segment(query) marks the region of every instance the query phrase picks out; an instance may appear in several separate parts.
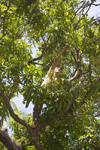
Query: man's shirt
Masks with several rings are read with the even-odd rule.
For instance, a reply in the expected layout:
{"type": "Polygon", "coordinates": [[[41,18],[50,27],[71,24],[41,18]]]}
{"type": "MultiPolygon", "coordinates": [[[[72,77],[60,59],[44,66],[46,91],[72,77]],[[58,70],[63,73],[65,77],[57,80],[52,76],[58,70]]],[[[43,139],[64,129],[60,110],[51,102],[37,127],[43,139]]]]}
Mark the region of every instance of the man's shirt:
{"type": "MultiPolygon", "coordinates": [[[[45,86],[43,87],[47,86],[48,83],[55,81],[57,81],[60,76],[57,78],[58,77],[54,77],[54,70],[56,69],[51,69],[51,66],[48,72],[46,77],[42,83],[41,86],[45,86]]],[[[61,84],[64,84],[64,79],[60,78],[61,80],[61,84]]]]}
{"type": "Polygon", "coordinates": [[[48,72],[46,77],[42,83],[41,86],[47,86],[47,84],[51,82],[54,78],[54,69],[51,69],[51,66],[48,72]]]}

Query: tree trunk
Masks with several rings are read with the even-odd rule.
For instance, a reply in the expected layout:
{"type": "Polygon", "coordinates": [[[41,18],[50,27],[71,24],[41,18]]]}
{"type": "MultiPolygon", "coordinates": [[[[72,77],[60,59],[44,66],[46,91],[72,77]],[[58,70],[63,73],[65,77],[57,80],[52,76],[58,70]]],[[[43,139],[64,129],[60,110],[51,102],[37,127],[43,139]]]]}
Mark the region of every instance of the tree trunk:
{"type": "Polygon", "coordinates": [[[33,129],[31,132],[31,136],[34,147],[35,145],[36,150],[44,150],[44,149],[40,142],[38,138],[38,134],[36,130],[37,129],[33,129]]]}
{"type": "Polygon", "coordinates": [[[34,138],[36,139],[32,138],[33,143],[36,149],[37,150],[44,150],[44,149],[39,140],[37,139],[39,138],[34,138]]]}
{"type": "Polygon", "coordinates": [[[22,150],[21,144],[13,140],[9,135],[7,129],[7,122],[5,118],[3,121],[3,122],[2,124],[0,119],[0,128],[1,126],[0,135],[0,140],[5,146],[8,150],[22,150]]]}

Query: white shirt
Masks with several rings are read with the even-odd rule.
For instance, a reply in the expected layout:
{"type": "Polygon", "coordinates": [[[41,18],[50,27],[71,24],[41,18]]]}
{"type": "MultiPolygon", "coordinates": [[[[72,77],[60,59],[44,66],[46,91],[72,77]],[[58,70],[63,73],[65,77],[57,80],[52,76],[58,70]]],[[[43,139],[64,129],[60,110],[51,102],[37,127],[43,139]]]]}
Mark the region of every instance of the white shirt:
{"type": "Polygon", "coordinates": [[[46,77],[42,83],[41,86],[45,86],[49,83],[51,82],[54,77],[54,69],[51,69],[51,66],[48,72],[46,77]]]}

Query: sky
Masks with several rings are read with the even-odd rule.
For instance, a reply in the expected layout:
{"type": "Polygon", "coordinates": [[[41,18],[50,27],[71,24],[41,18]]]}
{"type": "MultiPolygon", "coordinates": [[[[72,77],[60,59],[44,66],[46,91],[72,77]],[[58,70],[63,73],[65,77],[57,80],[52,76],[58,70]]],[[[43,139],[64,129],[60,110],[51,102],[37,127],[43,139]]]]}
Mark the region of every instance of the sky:
{"type": "MultiPolygon", "coordinates": [[[[25,108],[25,105],[22,103],[23,97],[22,95],[19,95],[19,97],[16,97],[13,99],[14,101],[17,105],[19,109],[19,110],[23,111],[27,113],[33,113],[33,105],[31,102],[28,108],[25,108]]],[[[90,18],[91,17],[94,16],[95,18],[99,16],[100,16],[100,6],[95,7],[97,6],[92,6],[88,14],[90,18]]],[[[35,57],[36,55],[37,46],[36,48],[34,47],[32,48],[33,54],[32,56],[35,57]]],[[[100,3],[100,0],[97,1],[100,3]]]]}
{"type": "MultiPolygon", "coordinates": [[[[88,16],[90,17],[95,16],[95,18],[100,16],[100,6],[95,7],[97,6],[92,6],[90,10],[89,11],[88,16]]],[[[100,0],[96,0],[98,1],[94,4],[98,3],[97,4],[99,3],[100,5],[100,0]]]]}

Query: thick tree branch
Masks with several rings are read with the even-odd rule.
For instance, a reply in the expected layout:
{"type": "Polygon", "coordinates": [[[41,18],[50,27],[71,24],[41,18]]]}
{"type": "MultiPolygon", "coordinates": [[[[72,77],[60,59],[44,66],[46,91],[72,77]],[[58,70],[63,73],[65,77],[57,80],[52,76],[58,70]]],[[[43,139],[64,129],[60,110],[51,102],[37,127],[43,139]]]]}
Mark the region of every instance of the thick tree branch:
{"type": "Polygon", "coordinates": [[[21,124],[26,127],[28,131],[31,131],[31,128],[29,124],[25,121],[19,118],[18,115],[15,114],[10,104],[9,99],[6,95],[1,92],[0,91],[0,95],[4,100],[4,102],[11,116],[17,123],[21,124]]]}
{"type": "MultiPolygon", "coordinates": [[[[4,100],[4,102],[12,118],[18,123],[26,127],[27,130],[31,133],[32,141],[37,150],[44,150],[44,149],[38,139],[38,134],[36,128],[35,130],[31,128],[33,127],[29,127],[31,126],[25,121],[19,118],[14,112],[9,102],[9,98],[4,94],[1,92],[0,91],[0,95],[4,100]]],[[[13,150],[18,150],[19,149],[12,149],[13,150]]],[[[1,141],[3,142],[2,138],[1,141]]],[[[8,149],[8,150],[12,150],[10,149],[8,149]]],[[[19,150],[22,150],[20,148],[19,150]]]]}
{"type": "MultiPolygon", "coordinates": [[[[7,131],[9,129],[7,128],[7,121],[6,121],[6,118],[3,119],[3,123],[1,122],[1,126],[0,126],[2,131],[7,131]]],[[[0,121],[1,121],[1,120],[0,121]]]]}
{"type": "Polygon", "coordinates": [[[6,146],[7,150],[22,150],[21,145],[21,144],[15,141],[9,136],[7,132],[1,130],[0,133],[0,141],[6,146]]]}
{"type": "Polygon", "coordinates": [[[49,125],[49,123],[42,123],[38,125],[36,130],[38,131],[36,132],[41,132],[45,127],[49,125]]]}
{"type": "Polygon", "coordinates": [[[8,128],[6,119],[6,115],[3,120],[3,123],[0,119],[0,128],[1,126],[0,135],[0,141],[5,145],[8,150],[22,150],[21,145],[21,144],[15,141],[9,136],[8,132],[8,128]]]}
{"type": "Polygon", "coordinates": [[[77,73],[70,79],[69,80],[69,81],[73,81],[80,77],[82,73],[82,69],[80,68],[79,68],[77,73]]]}
{"type": "Polygon", "coordinates": [[[44,150],[44,149],[40,142],[38,138],[38,136],[32,136],[32,140],[34,145],[35,145],[36,150],[44,150]],[[35,138],[34,139],[34,137],[35,137],[35,138]]]}

